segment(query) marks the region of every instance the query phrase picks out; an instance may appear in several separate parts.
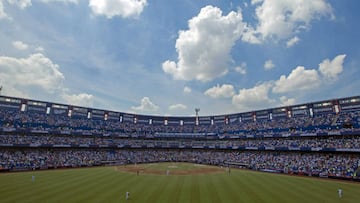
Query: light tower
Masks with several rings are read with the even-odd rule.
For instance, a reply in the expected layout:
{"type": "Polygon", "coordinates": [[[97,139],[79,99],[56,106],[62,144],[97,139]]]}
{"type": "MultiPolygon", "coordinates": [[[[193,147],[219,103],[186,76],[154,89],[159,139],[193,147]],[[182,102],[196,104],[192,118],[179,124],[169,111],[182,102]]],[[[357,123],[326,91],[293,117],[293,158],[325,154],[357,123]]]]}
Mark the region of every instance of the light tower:
{"type": "Polygon", "coordinates": [[[196,117],[198,117],[198,114],[200,110],[200,108],[195,108],[196,117]]]}
{"type": "Polygon", "coordinates": [[[200,108],[195,108],[196,118],[196,125],[199,125],[199,121],[198,114],[200,110],[200,108]]]}

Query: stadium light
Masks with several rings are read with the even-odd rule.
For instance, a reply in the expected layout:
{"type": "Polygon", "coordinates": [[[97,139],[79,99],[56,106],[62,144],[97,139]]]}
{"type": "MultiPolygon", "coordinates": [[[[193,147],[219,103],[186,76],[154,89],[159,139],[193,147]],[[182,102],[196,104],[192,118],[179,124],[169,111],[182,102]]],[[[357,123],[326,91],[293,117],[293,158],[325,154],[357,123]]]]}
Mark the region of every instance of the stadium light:
{"type": "Polygon", "coordinates": [[[196,117],[198,117],[198,114],[200,110],[200,108],[195,108],[196,117]]]}

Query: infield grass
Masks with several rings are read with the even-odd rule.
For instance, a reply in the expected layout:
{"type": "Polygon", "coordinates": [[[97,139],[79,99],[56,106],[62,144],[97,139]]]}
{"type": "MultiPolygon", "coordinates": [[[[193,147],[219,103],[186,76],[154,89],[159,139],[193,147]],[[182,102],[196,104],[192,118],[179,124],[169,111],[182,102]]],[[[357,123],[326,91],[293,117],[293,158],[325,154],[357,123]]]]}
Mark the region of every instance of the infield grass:
{"type": "MultiPolygon", "coordinates": [[[[232,169],[230,174],[225,171],[220,173],[197,175],[162,175],[140,174],[119,171],[117,167],[97,167],[91,168],[22,172],[0,174],[0,203],[12,202],[16,203],[29,202],[70,202],[103,203],[138,202],[157,203],[166,202],[170,203],[177,202],[192,202],[196,203],[203,202],[245,203],[260,202],[289,203],[296,202],[303,203],[310,202],[341,203],[360,202],[360,184],[356,183],[315,178],[300,177],[232,169]],[[341,188],[344,192],[343,198],[338,198],[337,189],[341,188]],[[125,201],[125,191],[130,191],[130,200],[125,201]],[[36,177],[32,182],[32,175],[36,177]]],[[[160,164],[150,164],[144,166],[165,170],[173,170],[207,166],[197,166],[193,164],[186,164],[162,163],[160,164]]]]}

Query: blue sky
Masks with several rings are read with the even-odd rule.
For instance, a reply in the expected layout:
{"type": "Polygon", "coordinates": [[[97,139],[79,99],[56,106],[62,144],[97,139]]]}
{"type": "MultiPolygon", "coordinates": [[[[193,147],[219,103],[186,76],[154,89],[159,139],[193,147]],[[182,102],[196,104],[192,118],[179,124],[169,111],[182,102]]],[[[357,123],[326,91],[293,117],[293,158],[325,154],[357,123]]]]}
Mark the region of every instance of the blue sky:
{"type": "Polygon", "coordinates": [[[350,96],[360,95],[360,41],[359,13],[360,1],[354,0],[339,1],[335,0],[259,0],[236,1],[216,0],[211,1],[175,0],[168,1],[158,0],[0,0],[0,83],[3,87],[2,95],[22,97],[96,108],[141,114],[164,115],[194,115],[196,106],[200,108],[200,115],[212,115],[234,113],[350,96]]]}

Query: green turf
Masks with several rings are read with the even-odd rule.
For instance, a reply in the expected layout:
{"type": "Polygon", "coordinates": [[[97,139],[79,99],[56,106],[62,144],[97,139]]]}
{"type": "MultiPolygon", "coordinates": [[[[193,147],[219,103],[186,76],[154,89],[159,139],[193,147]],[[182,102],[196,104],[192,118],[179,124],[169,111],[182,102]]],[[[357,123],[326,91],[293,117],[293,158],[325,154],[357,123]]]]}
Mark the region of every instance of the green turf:
{"type": "Polygon", "coordinates": [[[180,163],[171,163],[166,162],[168,163],[159,163],[143,164],[139,164],[135,166],[136,169],[136,167],[153,170],[164,171],[164,174],[167,174],[165,173],[167,170],[172,171],[176,171],[193,170],[197,170],[201,169],[205,167],[213,167],[211,166],[202,165],[198,164],[180,163]]]}
{"type": "MultiPolygon", "coordinates": [[[[308,202],[342,203],[349,202],[360,202],[360,184],[316,178],[299,177],[232,169],[230,175],[226,172],[213,174],[199,175],[150,175],[120,172],[114,167],[89,168],[11,173],[0,174],[0,203],[12,202],[16,203],[21,202],[100,202],[106,203],[111,202],[125,202],[125,191],[131,192],[131,199],[126,202],[172,202],[214,202],[235,203],[267,202],[286,203],[297,202],[301,203],[308,202]],[[342,188],[344,192],[344,198],[338,199],[337,188],[342,188]],[[32,174],[36,176],[35,183],[31,178],[32,174]]],[[[145,166],[166,170],[172,163],[167,164],[154,164],[145,166]]],[[[193,168],[195,164],[179,164],[177,168],[193,168]]]]}

